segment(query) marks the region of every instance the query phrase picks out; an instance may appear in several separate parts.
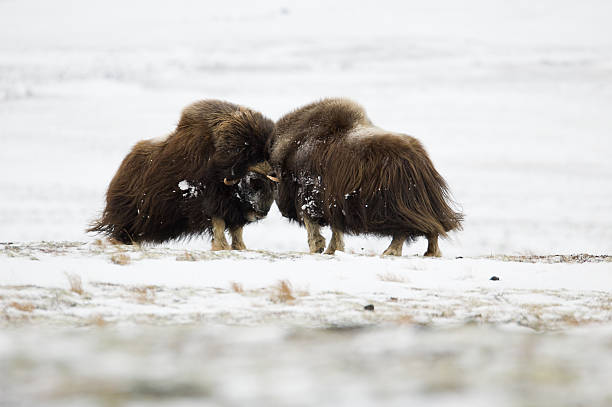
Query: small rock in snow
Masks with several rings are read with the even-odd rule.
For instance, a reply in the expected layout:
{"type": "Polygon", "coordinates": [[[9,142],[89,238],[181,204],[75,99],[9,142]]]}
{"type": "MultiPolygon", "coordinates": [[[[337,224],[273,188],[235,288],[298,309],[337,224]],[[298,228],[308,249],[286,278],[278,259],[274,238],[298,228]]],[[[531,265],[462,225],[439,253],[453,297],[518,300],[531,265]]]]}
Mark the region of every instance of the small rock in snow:
{"type": "Polygon", "coordinates": [[[364,310],[370,311],[374,311],[374,306],[373,304],[369,304],[365,306],[364,305],[364,310]]]}

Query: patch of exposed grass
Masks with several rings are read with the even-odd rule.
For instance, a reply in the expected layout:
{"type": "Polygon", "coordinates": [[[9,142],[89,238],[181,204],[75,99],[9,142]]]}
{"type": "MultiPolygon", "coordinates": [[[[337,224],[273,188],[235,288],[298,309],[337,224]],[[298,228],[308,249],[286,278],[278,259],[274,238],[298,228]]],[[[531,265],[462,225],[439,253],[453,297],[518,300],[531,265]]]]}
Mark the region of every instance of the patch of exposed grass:
{"type": "Polygon", "coordinates": [[[75,274],[67,273],[65,273],[69,282],[70,286],[70,291],[80,295],[83,295],[84,291],[82,285],[82,280],[80,276],[75,274]]]}
{"type": "Polygon", "coordinates": [[[413,324],[415,323],[414,318],[413,316],[409,314],[405,314],[405,315],[400,316],[395,322],[399,324],[413,324]]]}
{"type": "Polygon", "coordinates": [[[8,306],[11,307],[23,312],[32,312],[36,307],[31,303],[24,303],[12,302],[8,306]]]}
{"type": "Polygon", "coordinates": [[[108,323],[103,317],[102,315],[95,315],[89,320],[87,324],[90,325],[94,325],[100,327],[106,326],[108,323]]]}
{"type": "Polygon", "coordinates": [[[112,255],[110,259],[114,264],[122,265],[126,265],[130,263],[132,261],[131,260],[130,256],[124,253],[115,253],[117,254],[112,255]]]}
{"type": "Polygon", "coordinates": [[[147,304],[154,303],[155,301],[157,287],[153,286],[139,286],[137,287],[133,287],[129,290],[136,294],[137,301],[142,304],[147,304]]]}
{"type": "Polygon", "coordinates": [[[531,254],[523,255],[505,255],[487,256],[488,259],[512,262],[539,263],[547,263],[551,264],[558,263],[591,263],[612,262],[612,256],[608,255],[592,255],[581,253],[583,254],[560,255],[535,255],[531,254]]]}
{"type": "Polygon", "coordinates": [[[272,293],[270,298],[273,302],[278,303],[284,303],[295,300],[295,296],[293,294],[293,289],[291,283],[287,280],[280,280],[276,285],[272,287],[272,293]]]}
{"type": "Polygon", "coordinates": [[[392,282],[405,283],[409,282],[409,279],[398,274],[387,272],[383,274],[378,274],[378,278],[382,281],[387,282],[392,282]]]}
{"type": "Polygon", "coordinates": [[[231,282],[230,287],[234,292],[241,294],[244,292],[244,289],[242,284],[237,282],[231,282]]]}
{"type": "Polygon", "coordinates": [[[101,239],[97,239],[92,242],[92,245],[100,247],[106,247],[106,242],[101,239]]]}
{"type": "Polygon", "coordinates": [[[184,251],[186,252],[180,254],[177,256],[176,257],[176,261],[196,261],[197,259],[195,255],[187,251],[184,251]]]}

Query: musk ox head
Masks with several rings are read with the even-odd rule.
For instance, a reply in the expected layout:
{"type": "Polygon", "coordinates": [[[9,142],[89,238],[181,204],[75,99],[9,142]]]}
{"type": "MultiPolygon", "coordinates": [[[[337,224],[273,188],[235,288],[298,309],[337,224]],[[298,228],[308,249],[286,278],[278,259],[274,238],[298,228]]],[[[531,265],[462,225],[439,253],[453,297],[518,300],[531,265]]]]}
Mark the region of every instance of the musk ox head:
{"type": "Polygon", "coordinates": [[[271,181],[265,176],[252,171],[250,171],[237,183],[237,193],[242,204],[243,216],[249,221],[255,221],[266,217],[274,200],[274,195],[275,183],[271,181]]]}
{"type": "Polygon", "coordinates": [[[269,162],[262,162],[250,167],[246,175],[238,180],[224,180],[225,185],[236,185],[237,192],[236,193],[241,203],[244,218],[252,222],[263,218],[267,215],[274,200],[274,195],[278,179],[273,172],[269,162]]]}

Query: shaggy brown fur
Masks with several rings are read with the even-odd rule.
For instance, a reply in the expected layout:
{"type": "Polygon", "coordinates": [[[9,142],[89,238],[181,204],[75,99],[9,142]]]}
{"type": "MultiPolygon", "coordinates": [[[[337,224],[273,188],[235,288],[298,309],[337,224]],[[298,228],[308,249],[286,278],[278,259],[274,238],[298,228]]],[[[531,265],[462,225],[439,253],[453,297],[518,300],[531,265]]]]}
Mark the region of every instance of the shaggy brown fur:
{"type": "Polygon", "coordinates": [[[143,242],[158,242],[207,233],[213,235],[213,222],[216,229],[212,248],[229,249],[222,232],[227,228],[236,238],[236,248],[244,248],[240,230],[245,224],[265,216],[273,201],[273,185],[266,177],[271,168],[265,161],[269,157],[265,146],[274,129],[273,122],[253,110],[218,100],[204,100],[185,107],[175,131],[163,140],[147,140],[137,143],[125,158],[109,186],[106,196],[106,206],[100,219],[87,231],[104,233],[122,243],[143,242]]]}
{"type": "Polygon", "coordinates": [[[306,224],[311,252],[322,252],[326,240],[319,233],[318,226],[331,225],[333,234],[327,253],[343,249],[342,233],[393,236],[393,241],[384,254],[401,255],[403,242],[425,235],[429,241],[427,256],[440,256],[436,238],[461,227],[462,215],[452,209],[446,182],[435,169],[421,143],[413,137],[383,130],[374,126],[360,105],[345,99],[326,99],[301,108],[281,118],[276,124],[274,136],[270,141],[271,162],[281,179],[276,200],[282,216],[306,224]]]}

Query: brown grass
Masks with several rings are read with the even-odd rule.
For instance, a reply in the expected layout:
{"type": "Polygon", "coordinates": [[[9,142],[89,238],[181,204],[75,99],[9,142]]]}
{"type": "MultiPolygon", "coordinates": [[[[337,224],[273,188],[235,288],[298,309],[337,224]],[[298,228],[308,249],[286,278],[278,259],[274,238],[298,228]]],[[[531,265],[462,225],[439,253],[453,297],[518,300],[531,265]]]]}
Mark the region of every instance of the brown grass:
{"type": "Polygon", "coordinates": [[[400,275],[388,272],[383,274],[379,274],[378,277],[381,281],[387,282],[391,282],[406,283],[410,281],[406,278],[400,275]]]}
{"type": "Polygon", "coordinates": [[[106,247],[106,243],[101,239],[95,239],[92,245],[100,247],[106,247]]]}
{"type": "Polygon", "coordinates": [[[276,285],[272,287],[272,294],[270,298],[273,302],[278,303],[283,303],[295,300],[295,296],[293,294],[293,289],[291,283],[287,280],[280,280],[276,285]]]}
{"type": "Polygon", "coordinates": [[[80,295],[83,295],[84,291],[82,285],[82,280],[80,276],[76,274],[66,273],[65,273],[69,282],[70,286],[70,291],[80,295]]]}
{"type": "Polygon", "coordinates": [[[100,327],[102,327],[108,324],[108,322],[100,315],[96,315],[92,317],[88,322],[89,325],[94,325],[100,327]]]}
{"type": "Polygon", "coordinates": [[[32,312],[35,308],[34,304],[30,303],[25,303],[11,302],[8,306],[14,308],[20,311],[27,312],[32,312]]]}
{"type": "Polygon", "coordinates": [[[114,264],[122,265],[126,265],[130,263],[131,259],[130,256],[124,253],[117,253],[113,255],[112,255],[110,259],[114,264]]]}
{"type": "Polygon", "coordinates": [[[401,324],[412,324],[415,322],[413,316],[408,314],[404,315],[403,315],[396,320],[396,323],[401,324]]]}
{"type": "Polygon", "coordinates": [[[579,264],[587,262],[591,263],[612,262],[612,256],[608,255],[594,255],[582,253],[583,254],[559,255],[536,255],[532,254],[520,255],[505,255],[487,256],[486,258],[503,261],[514,262],[539,263],[547,263],[551,264],[558,263],[579,263],[579,264]]]}
{"type": "Polygon", "coordinates": [[[130,290],[135,293],[137,297],[137,301],[142,304],[150,303],[154,303],[156,295],[156,286],[140,286],[138,287],[132,287],[130,290]]]}
{"type": "Polygon", "coordinates": [[[242,294],[244,291],[242,284],[237,282],[231,282],[230,287],[233,291],[237,293],[242,294]]]}
{"type": "Polygon", "coordinates": [[[579,320],[574,316],[576,315],[569,314],[565,314],[561,316],[561,321],[566,324],[572,326],[578,326],[583,325],[588,323],[590,321],[583,321],[579,320]]]}
{"type": "Polygon", "coordinates": [[[196,261],[197,259],[193,254],[187,251],[184,252],[176,257],[176,261],[196,261]]]}

